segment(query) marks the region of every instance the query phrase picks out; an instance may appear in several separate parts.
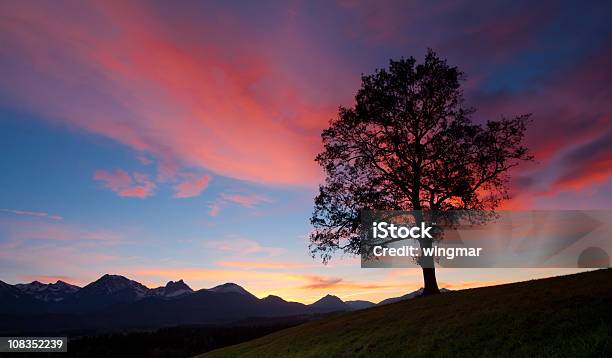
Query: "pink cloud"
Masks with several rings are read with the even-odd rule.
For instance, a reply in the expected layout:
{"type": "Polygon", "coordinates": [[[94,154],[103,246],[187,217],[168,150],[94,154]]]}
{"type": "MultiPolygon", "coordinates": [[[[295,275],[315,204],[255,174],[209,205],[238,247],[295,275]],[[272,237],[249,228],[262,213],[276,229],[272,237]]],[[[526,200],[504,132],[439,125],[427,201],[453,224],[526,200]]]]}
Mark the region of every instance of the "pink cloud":
{"type": "Polygon", "coordinates": [[[214,201],[209,204],[209,216],[216,216],[220,213],[221,208],[229,203],[233,203],[250,209],[255,208],[258,204],[265,203],[270,203],[274,201],[271,198],[265,195],[252,193],[246,194],[231,194],[223,193],[214,201]]]}
{"type": "Polygon", "coordinates": [[[8,209],[4,208],[0,208],[0,211],[10,213],[17,215],[21,215],[39,217],[47,218],[53,220],[62,220],[63,218],[64,217],[58,215],[54,215],[44,212],[39,212],[22,210],[8,209]]]}
{"type": "Polygon", "coordinates": [[[203,190],[207,187],[210,180],[210,175],[204,175],[200,177],[190,177],[186,179],[180,183],[176,185],[175,190],[176,188],[175,198],[187,198],[194,197],[200,195],[203,190]]]}
{"type": "Polygon", "coordinates": [[[68,242],[72,242],[72,245],[81,244],[101,245],[103,243],[116,243],[123,240],[123,236],[115,233],[103,230],[93,230],[74,225],[61,222],[35,221],[31,220],[26,223],[21,221],[0,221],[0,228],[6,238],[5,244],[9,244],[14,243],[21,244],[27,241],[68,242]]]}
{"type": "MultiPolygon", "coordinates": [[[[144,154],[158,164],[158,181],[168,180],[189,166],[230,177],[269,184],[313,184],[321,180],[321,172],[312,159],[320,149],[320,132],[339,104],[348,104],[359,83],[357,73],[372,71],[372,62],[381,64],[385,57],[355,62],[352,51],[340,54],[292,19],[301,10],[298,3],[289,18],[279,18],[279,30],[271,37],[252,31],[247,20],[222,8],[215,8],[208,17],[168,15],[143,3],[75,2],[59,8],[45,2],[36,6],[21,2],[2,2],[0,12],[7,15],[0,25],[0,39],[5,47],[4,76],[0,89],[8,104],[114,140],[144,154]]],[[[526,16],[519,6],[509,11],[493,3],[477,13],[464,4],[448,2],[429,5],[408,3],[382,8],[373,4],[347,2],[340,5],[352,25],[340,29],[339,39],[365,46],[386,44],[403,52],[432,46],[478,81],[490,80],[492,64],[513,63],[523,50],[538,47],[539,34],[558,14],[559,6],[537,5],[526,16]],[[405,36],[415,28],[425,29],[416,36],[405,36]],[[459,20],[449,27],[448,16],[459,20]]],[[[537,91],[482,93],[473,102],[482,118],[496,118],[501,114],[533,112],[535,121],[528,141],[542,167],[550,167],[550,160],[566,147],[589,141],[610,126],[609,76],[610,51],[603,52],[545,78],[535,78],[537,91]]],[[[604,166],[597,175],[582,176],[565,173],[558,183],[567,188],[584,188],[607,179],[604,166]]],[[[150,195],[154,185],[140,185],[122,190],[123,195],[142,197],[150,195]]],[[[254,206],[240,197],[228,201],[254,206]]],[[[219,214],[218,202],[209,210],[212,216],[219,214]]],[[[467,83],[472,91],[479,83],[467,83]]]]}
{"type": "Polygon", "coordinates": [[[606,182],[612,177],[612,130],[584,144],[577,146],[564,153],[560,164],[563,170],[545,195],[552,195],[562,190],[569,190],[580,191],[584,189],[589,189],[598,184],[606,182]]]}
{"type": "Polygon", "coordinates": [[[307,281],[308,283],[300,287],[300,289],[313,290],[346,289],[355,290],[386,289],[388,288],[405,287],[405,284],[401,283],[379,283],[357,282],[346,281],[342,278],[338,277],[323,276],[317,275],[301,275],[303,279],[307,281]]]}
{"type": "MultiPolygon", "coordinates": [[[[556,196],[565,191],[579,191],[592,188],[609,180],[612,176],[610,168],[610,130],[612,123],[612,107],[610,107],[608,83],[612,80],[612,72],[607,69],[612,58],[612,47],[608,47],[583,58],[570,69],[551,73],[546,78],[540,79],[538,84],[543,89],[534,91],[484,93],[474,94],[478,118],[494,118],[500,114],[533,113],[533,122],[527,132],[527,145],[535,155],[536,162],[518,168],[513,173],[516,178],[528,179],[529,185],[521,185],[520,180],[514,182],[512,193],[517,204],[506,203],[505,208],[532,208],[544,197],[556,196]]],[[[574,203],[566,206],[572,208],[574,203]]],[[[553,202],[547,200],[549,206],[553,202]]]]}
{"type": "Polygon", "coordinates": [[[132,183],[132,179],[130,175],[124,170],[120,169],[116,169],[113,173],[101,170],[96,171],[94,175],[94,179],[99,181],[103,181],[105,186],[113,191],[118,192],[131,185],[132,183]]]}
{"type": "Polygon", "coordinates": [[[69,282],[82,283],[87,281],[74,279],[85,276],[86,271],[94,270],[101,266],[109,267],[111,261],[118,259],[114,254],[118,245],[125,237],[109,231],[68,224],[57,221],[52,222],[36,220],[29,220],[25,222],[21,220],[2,220],[0,224],[0,235],[4,240],[0,241],[0,261],[8,268],[2,273],[8,279],[22,279],[27,276],[37,276],[41,274],[53,276],[71,276],[69,282]]]}
{"type": "Polygon", "coordinates": [[[136,159],[143,165],[149,165],[153,163],[153,160],[152,160],[145,155],[144,154],[140,154],[136,156],[136,159]]]}
{"type": "Polygon", "coordinates": [[[252,260],[226,260],[215,263],[220,266],[236,268],[248,270],[261,269],[272,269],[285,270],[303,268],[316,266],[311,263],[309,264],[284,261],[276,261],[267,259],[265,260],[260,260],[256,261],[252,260]]]}
{"type": "Polygon", "coordinates": [[[109,172],[102,170],[95,171],[94,178],[95,180],[103,182],[104,186],[115,192],[120,196],[125,197],[132,197],[145,198],[151,196],[156,186],[154,182],[150,180],[147,174],[135,172],[131,175],[123,169],[116,169],[115,171],[109,172]]]}
{"type": "MultiPolygon", "coordinates": [[[[274,54],[280,48],[238,35],[246,31],[235,18],[221,14],[204,21],[186,22],[172,17],[158,18],[159,14],[140,3],[118,5],[106,2],[68,4],[61,12],[51,5],[29,6],[16,3],[1,5],[0,10],[9,19],[0,24],[0,38],[16,59],[5,72],[13,74],[3,82],[11,84],[10,88],[2,86],[12,104],[82,129],[113,139],[153,158],[162,166],[169,165],[177,168],[198,167],[229,177],[264,183],[302,185],[317,182],[321,174],[312,160],[319,146],[318,134],[312,129],[327,121],[334,113],[337,102],[319,103],[305,95],[300,83],[278,63],[274,54]],[[73,12],[78,12],[80,20],[75,22],[73,12]],[[233,30],[219,32],[219,28],[233,30]]],[[[125,190],[125,195],[146,196],[150,189],[125,190]]]]}
{"type": "Polygon", "coordinates": [[[221,199],[225,201],[232,202],[248,208],[254,208],[257,204],[267,202],[267,203],[272,202],[272,199],[264,195],[258,194],[249,194],[245,195],[237,194],[221,194],[221,199]]]}
{"type": "Polygon", "coordinates": [[[220,203],[216,202],[213,202],[209,204],[209,215],[214,217],[218,215],[220,211],[220,203]]]}
{"type": "Polygon", "coordinates": [[[262,245],[256,241],[241,238],[229,237],[222,240],[210,240],[205,243],[205,246],[215,250],[227,252],[233,255],[240,255],[263,254],[271,256],[278,256],[286,253],[287,249],[279,247],[271,247],[262,245]]]}

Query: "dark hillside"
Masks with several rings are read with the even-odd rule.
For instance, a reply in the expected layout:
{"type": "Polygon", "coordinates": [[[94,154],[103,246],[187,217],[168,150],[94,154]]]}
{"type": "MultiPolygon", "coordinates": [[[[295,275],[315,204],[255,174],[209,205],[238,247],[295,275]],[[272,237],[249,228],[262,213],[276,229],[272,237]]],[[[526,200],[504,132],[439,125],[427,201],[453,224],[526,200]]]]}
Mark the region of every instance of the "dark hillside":
{"type": "Polygon", "coordinates": [[[210,352],[201,357],[330,357],[463,356],[581,356],[612,357],[612,269],[607,269],[572,275],[447,293],[431,297],[425,297],[349,313],[283,330],[252,341],[210,352]]]}

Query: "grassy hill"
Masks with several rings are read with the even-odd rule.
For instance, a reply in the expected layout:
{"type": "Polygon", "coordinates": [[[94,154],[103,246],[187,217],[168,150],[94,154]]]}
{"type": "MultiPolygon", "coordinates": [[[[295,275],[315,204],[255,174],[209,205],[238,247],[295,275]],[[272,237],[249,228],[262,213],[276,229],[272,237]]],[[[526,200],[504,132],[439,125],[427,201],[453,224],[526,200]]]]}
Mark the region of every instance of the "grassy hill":
{"type": "Polygon", "coordinates": [[[432,297],[426,297],[344,314],[283,330],[255,340],[209,352],[199,357],[347,357],[448,356],[553,356],[612,357],[612,268],[573,275],[488,287],[458,291],[432,297]]]}

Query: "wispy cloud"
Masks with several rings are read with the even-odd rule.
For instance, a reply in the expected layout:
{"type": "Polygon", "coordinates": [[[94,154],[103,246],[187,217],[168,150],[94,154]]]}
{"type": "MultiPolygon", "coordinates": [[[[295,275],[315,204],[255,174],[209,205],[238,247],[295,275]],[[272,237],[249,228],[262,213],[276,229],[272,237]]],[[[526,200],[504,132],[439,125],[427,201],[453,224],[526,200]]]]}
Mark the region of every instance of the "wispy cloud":
{"type": "Polygon", "coordinates": [[[120,234],[107,230],[103,230],[57,221],[36,220],[32,219],[26,221],[13,219],[0,221],[0,265],[8,269],[2,273],[10,275],[5,279],[36,279],[47,282],[53,278],[73,283],[88,283],[88,278],[94,278],[90,272],[106,271],[100,267],[112,267],[114,262],[127,259],[116,254],[118,245],[124,241],[124,237],[120,234]]]}
{"type": "Polygon", "coordinates": [[[312,264],[300,263],[285,261],[275,261],[267,259],[265,260],[257,260],[259,261],[251,260],[246,261],[244,260],[225,260],[217,261],[216,264],[223,267],[229,267],[242,269],[249,270],[264,269],[283,270],[291,270],[313,266],[312,264]]]}
{"type": "Polygon", "coordinates": [[[171,162],[181,168],[196,167],[233,178],[271,184],[310,184],[319,179],[319,173],[313,160],[318,137],[311,129],[316,122],[323,123],[334,113],[336,103],[319,103],[305,94],[302,86],[271,53],[279,51],[280,46],[273,46],[246,36],[254,34],[249,27],[234,23],[230,32],[217,30],[227,28],[227,23],[214,16],[207,17],[218,10],[205,11],[198,20],[187,16],[174,25],[174,17],[159,17],[152,4],[133,4],[127,7],[102,2],[65,4],[60,13],[44,5],[2,4],[1,10],[10,20],[2,23],[1,39],[12,51],[6,61],[7,74],[15,74],[10,78],[12,98],[36,111],[97,134],[111,138],[140,152],[145,152],[157,161],[171,162]],[[107,32],[101,28],[125,34],[119,39],[107,42],[107,32]],[[72,98],[88,106],[74,106],[67,104],[65,98],[72,98]],[[77,12],[82,20],[78,24],[70,21],[77,12]],[[88,83],[84,87],[75,83],[88,83]]]}
{"type": "Polygon", "coordinates": [[[310,283],[303,286],[301,288],[310,289],[326,289],[340,284],[343,280],[342,278],[334,277],[312,276],[304,276],[310,283]]]}
{"type": "Polygon", "coordinates": [[[95,242],[97,246],[101,243],[116,243],[123,240],[123,236],[113,232],[105,230],[91,229],[76,225],[58,221],[54,222],[36,221],[31,220],[27,222],[13,221],[4,221],[0,222],[0,230],[4,235],[4,243],[17,242],[21,244],[31,240],[42,241],[52,241],[56,242],[61,241],[72,242],[72,245],[77,245],[95,242]]]}
{"type": "Polygon", "coordinates": [[[97,170],[94,174],[94,179],[103,183],[104,186],[123,197],[132,197],[145,198],[152,195],[156,185],[146,173],[135,172],[131,175],[126,171],[122,169],[117,169],[110,172],[103,170],[97,170]]]}
{"type": "Polygon", "coordinates": [[[303,275],[302,278],[308,282],[308,283],[300,287],[301,289],[314,290],[342,289],[377,289],[394,288],[402,286],[397,283],[379,283],[357,282],[347,281],[342,278],[338,277],[311,275],[303,275]]]}
{"type": "Polygon", "coordinates": [[[287,249],[279,247],[274,247],[264,246],[253,240],[238,238],[233,238],[229,238],[220,240],[212,240],[205,243],[205,247],[215,250],[226,252],[235,255],[263,254],[271,256],[278,256],[287,252],[287,249]]]}
{"type": "Polygon", "coordinates": [[[235,203],[247,208],[252,208],[261,203],[268,203],[272,202],[272,199],[264,195],[260,194],[248,194],[244,195],[240,194],[221,194],[221,200],[235,203]]]}
{"type": "Polygon", "coordinates": [[[2,212],[11,213],[17,215],[31,216],[36,217],[40,217],[49,219],[54,220],[62,220],[63,218],[62,216],[50,214],[45,212],[39,212],[23,210],[8,209],[4,208],[0,208],[1,213],[2,212]]]}
{"type": "Polygon", "coordinates": [[[220,211],[221,207],[221,204],[218,202],[213,202],[209,204],[209,215],[214,217],[218,215],[220,211]]]}
{"type": "Polygon", "coordinates": [[[189,198],[197,196],[201,194],[203,190],[207,187],[211,179],[209,175],[204,175],[200,177],[194,176],[190,176],[175,186],[176,191],[175,196],[177,198],[189,198]]]}
{"type": "Polygon", "coordinates": [[[594,184],[604,182],[612,178],[612,130],[609,131],[587,143],[576,147],[566,153],[562,159],[563,172],[557,179],[547,194],[551,195],[558,191],[565,189],[581,190],[590,187],[594,184]]]}
{"type": "Polygon", "coordinates": [[[221,193],[217,199],[209,204],[209,216],[217,216],[223,207],[231,203],[239,205],[245,208],[252,209],[263,203],[272,203],[273,199],[265,195],[261,194],[254,193],[242,194],[237,194],[221,193]]]}

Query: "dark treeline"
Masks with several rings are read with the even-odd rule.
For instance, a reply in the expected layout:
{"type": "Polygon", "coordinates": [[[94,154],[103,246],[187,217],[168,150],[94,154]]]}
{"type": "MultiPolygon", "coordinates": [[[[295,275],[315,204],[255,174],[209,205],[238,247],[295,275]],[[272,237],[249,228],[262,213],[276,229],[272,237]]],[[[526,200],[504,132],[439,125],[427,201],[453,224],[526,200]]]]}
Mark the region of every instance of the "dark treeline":
{"type": "Polygon", "coordinates": [[[273,332],[300,324],[312,319],[314,317],[296,317],[289,319],[273,319],[266,321],[243,322],[233,325],[184,326],[164,328],[153,331],[148,331],[121,333],[108,333],[68,339],[68,353],[3,353],[11,357],[144,357],[157,357],[161,358],[188,357],[226,346],[236,344],[257,338],[273,332]]]}

